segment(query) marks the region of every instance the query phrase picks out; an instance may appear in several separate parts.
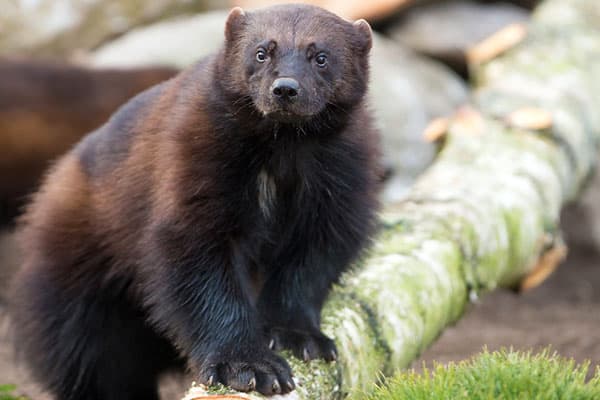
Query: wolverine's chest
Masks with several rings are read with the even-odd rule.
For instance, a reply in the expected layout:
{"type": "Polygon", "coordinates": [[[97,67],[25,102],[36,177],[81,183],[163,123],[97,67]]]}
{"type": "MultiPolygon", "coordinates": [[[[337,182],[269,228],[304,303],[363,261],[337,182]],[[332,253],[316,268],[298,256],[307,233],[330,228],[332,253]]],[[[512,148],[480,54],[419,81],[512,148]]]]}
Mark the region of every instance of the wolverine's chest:
{"type": "Polygon", "coordinates": [[[270,219],[275,210],[274,210],[277,205],[277,183],[272,173],[267,168],[263,166],[257,175],[255,186],[255,201],[258,207],[260,214],[263,218],[270,219]]]}
{"type": "Polygon", "coordinates": [[[306,194],[303,189],[306,184],[307,179],[318,179],[310,173],[312,169],[310,165],[313,161],[305,153],[302,148],[287,148],[269,152],[255,164],[253,177],[249,182],[250,186],[248,191],[253,200],[252,202],[259,217],[266,220],[281,218],[282,212],[286,210],[291,211],[297,203],[306,194]]]}
{"type": "Polygon", "coordinates": [[[249,192],[257,215],[265,221],[287,223],[300,217],[303,210],[307,207],[316,207],[315,201],[319,201],[320,196],[319,190],[327,190],[327,183],[324,179],[323,171],[318,171],[317,162],[314,158],[297,154],[291,154],[286,156],[272,157],[257,167],[249,192]]]}
{"type": "Polygon", "coordinates": [[[248,157],[245,162],[237,164],[240,168],[238,176],[242,177],[239,183],[245,190],[238,192],[239,206],[234,210],[242,219],[245,232],[260,232],[269,239],[275,236],[281,237],[291,230],[305,229],[309,224],[314,225],[318,221],[323,221],[330,213],[323,212],[337,206],[348,209],[345,201],[356,187],[356,178],[360,173],[353,172],[357,167],[357,163],[345,155],[343,147],[332,143],[323,144],[315,141],[315,143],[306,142],[280,146],[266,150],[255,147],[255,152],[244,154],[248,157]]]}

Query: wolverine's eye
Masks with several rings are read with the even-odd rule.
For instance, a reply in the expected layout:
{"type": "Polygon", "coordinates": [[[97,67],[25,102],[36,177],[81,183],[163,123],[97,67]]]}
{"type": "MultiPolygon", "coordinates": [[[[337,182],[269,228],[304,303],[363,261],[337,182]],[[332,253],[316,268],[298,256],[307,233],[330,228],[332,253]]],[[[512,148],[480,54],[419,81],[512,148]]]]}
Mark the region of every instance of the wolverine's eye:
{"type": "Polygon", "coordinates": [[[315,58],[315,61],[318,67],[325,67],[327,63],[327,57],[325,54],[321,53],[322,54],[318,54],[315,58]]]}
{"type": "Polygon", "coordinates": [[[263,49],[258,49],[256,53],[256,61],[260,63],[264,63],[266,61],[268,57],[265,50],[263,49]]]}

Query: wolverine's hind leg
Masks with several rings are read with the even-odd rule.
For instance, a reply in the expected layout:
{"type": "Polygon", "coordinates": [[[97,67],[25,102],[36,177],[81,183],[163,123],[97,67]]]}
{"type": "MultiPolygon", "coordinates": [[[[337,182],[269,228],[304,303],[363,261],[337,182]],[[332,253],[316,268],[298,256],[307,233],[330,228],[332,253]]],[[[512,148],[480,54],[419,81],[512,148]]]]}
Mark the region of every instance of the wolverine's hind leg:
{"type": "Polygon", "coordinates": [[[90,279],[86,282],[85,277],[69,277],[75,280],[66,285],[65,277],[52,276],[51,270],[42,268],[33,269],[29,268],[18,276],[15,287],[16,299],[14,314],[17,338],[16,345],[25,357],[35,377],[58,400],[158,400],[157,378],[160,373],[177,362],[176,355],[169,343],[159,336],[145,323],[144,314],[126,301],[127,286],[120,281],[100,286],[97,279],[90,279]]]}

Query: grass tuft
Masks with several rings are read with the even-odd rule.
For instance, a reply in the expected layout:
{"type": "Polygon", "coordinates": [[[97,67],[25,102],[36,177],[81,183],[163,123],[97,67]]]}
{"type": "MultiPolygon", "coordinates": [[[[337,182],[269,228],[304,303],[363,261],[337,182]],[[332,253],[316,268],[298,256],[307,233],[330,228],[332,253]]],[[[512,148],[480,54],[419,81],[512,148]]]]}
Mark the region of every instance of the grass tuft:
{"type": "Polygon", "coordinates": [[[0,384],[0,400],[26,400],[25,397],[19,396],[14,395],[13,393],[16,389],[17,388],[13,385],[0,384]]]}
{"type": "Polygon", "coordinates": [[[374,393],[364,398],[368,400],[449,400],[461,399],[480,400],[588,400],[600,400],[600,369],[596,369],[596,376],[586,383],[586,377],[589,367],[589,363],[578,365],[571,359],[562,358],[555,354],[545,350],[538,354],[504,350],[493,352],[484,351],[471,360],[445,365],[435,363],[432,369],[425,368],[421,374],[411,371],[403,372],[388,380],[385,385],[377,388],[374,393]]]}

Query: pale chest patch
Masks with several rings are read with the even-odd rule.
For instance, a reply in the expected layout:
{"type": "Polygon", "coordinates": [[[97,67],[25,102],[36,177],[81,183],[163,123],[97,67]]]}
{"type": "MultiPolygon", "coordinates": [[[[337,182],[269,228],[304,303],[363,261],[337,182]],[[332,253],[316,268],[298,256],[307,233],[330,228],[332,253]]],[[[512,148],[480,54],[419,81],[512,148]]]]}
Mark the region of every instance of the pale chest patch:
{"type": "Polygon", "coordinates": [[[264,217],[268,218],[271,214],[272,210],[275,205],[276,197],[276,185],[274,180],[272,176],[263,168],[260,172],[257,178],[257,182],[258,202],[259,206],[264,217]]]}

